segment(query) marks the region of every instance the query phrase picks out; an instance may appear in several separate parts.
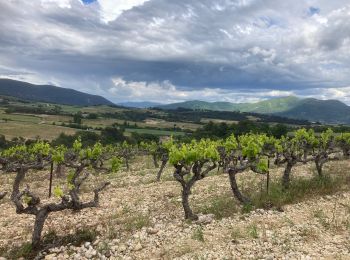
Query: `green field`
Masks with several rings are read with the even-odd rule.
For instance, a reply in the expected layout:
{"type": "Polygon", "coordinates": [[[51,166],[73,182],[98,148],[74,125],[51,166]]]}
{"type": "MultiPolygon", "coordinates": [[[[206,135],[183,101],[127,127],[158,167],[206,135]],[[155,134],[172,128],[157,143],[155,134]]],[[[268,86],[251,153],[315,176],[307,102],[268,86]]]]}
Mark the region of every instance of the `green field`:
{"type": "Polygon", "coordinates": [[[132,132],[142,134],[150,134],[160,136],[171,136],[169,135],[178,136],[184,136],[185,134],[184,132],[168,131],[164,130],[150,129],[134,128],[136,129],[127,128],[126,131],[132,133],[132,132]]]}
{"type": "MultiPolygon", "coordinates": [[[[81,130],[61,125],[68,124],[73,122],[73,114],[80,112],[86,115],[94,113],[98,115],[98,119],[91,119],[83,118],[81,124],[90,128],[105,128],[117,124],[122,125],[126,124],[138,127],[134,129],[130,128],[126,129],[125,135],[130,136],[132,132],[143,134],[150,134],[158,136],[170,136],[168,135],[181,136],[186,134],[183,132],[169,131],[160,129],[165,129],[172,128],[176,125],[182,129],[197,129],[201,125],[188,122],[181,123],[152,118],[148,118],[144,120],[137,121],[131,120],[125,120],[103,116],[107,114],[116,114],[131,110],[131,109],[106,106],[97,106],[85,107],[62,105],[51,104],[39,102],[24,102],[11,98],[7,104],[0,104],[0,135],[4,135],[9,140],[16,137],[22,137],[26,139],[34,139],[38,138],[50,140],[54,139],[61,133],[72,135],[81,130]],[[51,110],[59,106],[60,110],[57,114],[48,114],[42,113],[34,114],[31,112],[26,112],[6,113],[6,109],[10,107],[18,107],[31,109],[38,108],[51,110]]],[[[154,113],[163,113],[156,111],[154,113]]]]}
{"type": "Polygon", "coordinates": [[[16,137],[22,137],[26,139],[35,139],[39,137],[43,139],[51,140],[57,137],[60,133],[64,133],[72,135],[79,130],[76,129],[54,125],[42,124],[38,124],[27,122],[23,122],[9,121],[7,122],[0,122],[0,134],[5,136],[9,140],[16,137]]]}

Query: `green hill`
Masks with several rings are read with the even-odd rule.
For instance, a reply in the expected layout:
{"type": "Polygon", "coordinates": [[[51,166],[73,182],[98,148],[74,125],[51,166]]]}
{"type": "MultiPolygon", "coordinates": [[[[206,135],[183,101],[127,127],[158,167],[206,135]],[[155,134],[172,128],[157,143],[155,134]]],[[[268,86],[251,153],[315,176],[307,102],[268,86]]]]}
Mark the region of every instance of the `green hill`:
{"type": "Polygon", "coordinates": [[[298,119],[306,119],[312,122],[318,121],[323,123],[340,124],[350,124],[350,107],[343,103],[337,100],[319,100],[311,98],[300,100],[296,106],[286,111],[274,114],[286,117],[298,119]]]}
{"type": "Polygon", "coordinates": [[[25,82],[7,79],[0,79],[0,95],[7,96],[12,96],[24,100],[53,103],[68,105],[87,106],[100,105],[113,105],[113,103],[106,99],[100,96],[88,94],[71,89],[58,87],[49,85],[36,85],[25,82]]]}
{"type": "Polygon", "coordinates": [[[225,111],[232,111],[249,112],[265,114],[271,114],[296,119],[302,119],[310,121],[334,124],[350,124],[350,107],[343,103],[337,100],[320,100],[308,98],[309,99],[302,99],[292,96],[287,96],[289,97],[276,98],[254,103],[241,103],[219,102],[189,101],[160,106],[160,108],[167,109],[172,109],[181,108],[206,110],[225,111]]]}
{"type": "Polygon", "coordinates": [[[219,102],[208,102],[195,100],[193,101],[188,101],[159,106],[160,108],[169,109],[185,108],[190,109],[204,110],[227,111],[239,111],[243,112],[266,113],[274,113],[286,111],[292,108],[297,105],[300,99],[296,97],[291,96],[289,97],[279,98],[267,100],[255,103],[241,103],[219,102]]]}

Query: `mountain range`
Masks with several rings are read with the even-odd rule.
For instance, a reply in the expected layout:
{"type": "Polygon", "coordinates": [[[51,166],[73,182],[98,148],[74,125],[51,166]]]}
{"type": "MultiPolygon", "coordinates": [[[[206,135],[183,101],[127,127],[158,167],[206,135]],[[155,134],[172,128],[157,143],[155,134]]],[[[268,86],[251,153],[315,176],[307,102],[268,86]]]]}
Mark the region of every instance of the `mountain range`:
{"type": "Polygon", "coordinates": [[[118,103],[118,105],[131,108],[146,108],[157,107],[162,105],[161,103],[151,102],[146,101],[142,102],[126,102],[118,103]]]}
{"type": "Polygon", "coordinates": [[[115,105],[105,98],[97,95],[93,95],[71,89],[67,88],[63,88],[50,85],[36,85],[25,82],[15,80],[7,79],[0,79],[0,95],[6,96],[10,96],[25,100],[43,102],[60,104],[69,105],[86,106],[103,105],[115,105]]]}
{"type": "MultiPolygon", "coordinates": [[[[320,100],[312,98],[308,98],[304,99],[293,96],[276,98],[254,103],[207,102],[196,100],[164,105],[152,102],[126,102],[118,104],[126,107],[143,108],[155,107],[170,110],[180,108],[184,108],[196,110],[233,111],[247,112],[265,114],[269,114],[296,119],[301,119],[313,122],[318,122],[330,124],[350,124],[350,107],[343,103],[337,100],[320,100]]],[[[25,82],[7,79],[0,79],[0,95],[7,96],[11,96],[25,100],[61,104],[81,106],[106,105],[113,105],[115,104],[101,96],[89,94],[71,89],[58,87],[50,85],[36,85],[25,82]]]]}
{"type": "Polygon", "coordinates": [[[296,119],[304,119],[313,122],[317,122],[333,124],[350,124],[350,107],[343,103],[337,100],[320,100],[312,98],[306,98],[304,99],[293,96],[287,96],[289,97],[275,98],[255,103],[241,103],[219,102],[209,102],[194,100],[196,101],[189,101],[158,106],[159,108],[166,109],[173,109],[182,108],[202,110],[230,111],[251,112],[256,113],[271,114],[296,119]]]}

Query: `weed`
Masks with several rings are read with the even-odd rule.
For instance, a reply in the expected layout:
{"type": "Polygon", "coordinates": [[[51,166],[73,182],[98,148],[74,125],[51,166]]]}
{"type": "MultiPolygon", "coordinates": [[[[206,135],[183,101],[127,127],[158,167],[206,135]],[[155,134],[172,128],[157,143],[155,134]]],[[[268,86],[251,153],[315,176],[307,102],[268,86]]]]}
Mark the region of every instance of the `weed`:
{"type": "Polygon", "coordinates": [[[242,207],[241,211],[244,215],[244,213],[248,213],[252,211],[254,208],[254,207],[252,203],[245,203],[242,207]]]}
{"type": "Polygon", "coordinates": [[[291,219],[286,216],[284,216],[284,221],[291,227],[295,225],[295,224],[291,219]]]}
{"type": "Polygon", "coordinates": [[[191,238],[198,241],[203,242],[204,242],[204,238],[203,229],[201,226],[198,226],[194,231],[191,238]]]}
{"type": "Polygon", "coordinates": [[[270,185],[269,193],[254,193],[252,196],[252,203],[255,207],[260,208],[266,208],[266,205],[271,205],[276,208],[280,208],[284,205],[289,204],[300,202],[306,198],[325,195],[332,194],[339,191],[339,187],[341,187],[344,182],[344,179],[340,177],[335,177],[333,178],[328,175],[323,176],[325,177],[315,177],[308,179],[301,178],[295,179],[291,182],[288,190],[284,190],[279,182],[272,182],[270,185]]]}
{"type": "Polygon", "coordinates": [[[314,211],[313,215],[323,227],[328,229],[330,227],[330,223],[328,222],[326,214],[322,211],[324,210],[319,209],[315,211],[314,211]]]}
{"type": "Polygon", "coordinates": [[[300,235],[301,236],[307,239],[316,239],[316,235],[314,230],[310,228],[306,227],[302,227],[304,228],[301,228],[299,233],[300,235]]]}
{"type": "Polygon", "coordinates": [[[236,228],[232,230],[230,234],[230,236],[233,242],[237,242],[240,239],[245,237],[245,236],[241,229],[237,228],[236,228]]]}
{"type": "Polygon", "coordinates": [[[104,255],[110,252],[111,251],[111,247],[110,246],[107,242],[104,241],[98,245],[97,250],[100,253],[104,255]]]}
{"type": "Polygon", "coordinates": [[[10,249],[4,248],[0,248],[0,256],[2,256],[9,259],[17,259],[21,258],[28,259],[32,259],[36,256],[37,252],[34,251],[32,247],[31,243],[26,243],[20,246],[9,250],[10,249]]]}
{"type": "Polygon", "coordinates": [[[205,214],[214,214],[217,219],[221,219],[227,217],[233,216],[234,214],[238,212],[238,207],[234,200],[233,200],[232,196],[226,195],[222,195],[220,196],[211,198],[207,203],[198,210],[199,212],[203,212],[205,214]]]}
{"type": "Polygon", "coordinates": [[[82,228],[84,229],[79,229],[73,234],[71,234],[61,237],[58,236],[55,231],[51,230],[46,234],[45,234],[43,238],[42,243],[44,246],[57,246],[62,245],[71,244],[75,246],[79,246],[85,242],[93,242],[96,238],[98,234],[94,229],[88,228],[82,228]]]}
{"type": "Polygon", "coordinates": [[[121,222],[122,225],[123,223],[123,229],[128,232],[132,232],[133,231],[143,229],[141,228],[149,226],[151,225],[151,221],[149,215],[136,214],[138,215],[128,217],[123,219],[121,222]]]}
{"type": "Polygon", "coordinates": [[[247,231],[247,232],[250,237],[255,239],[258,238],[258,228],[256,224],[252,224],[248,226],[247,231]]]}

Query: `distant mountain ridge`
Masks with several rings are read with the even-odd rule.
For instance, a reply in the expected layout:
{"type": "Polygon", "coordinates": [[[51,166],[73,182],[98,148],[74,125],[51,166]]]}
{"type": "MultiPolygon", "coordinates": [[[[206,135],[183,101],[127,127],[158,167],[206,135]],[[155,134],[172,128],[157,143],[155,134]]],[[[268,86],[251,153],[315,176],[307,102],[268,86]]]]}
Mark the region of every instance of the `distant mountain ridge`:
{"type": "Polygon", "coordinates": [[[118,103],[118,105],[131,108],[146,108],[157,107],[162,105],[161,103],[151,102],[146,101],[142,102],[128,102],[118,103]]]}
{"type": "Polygon", "coordinates": [[[189,109],[211,110],[220,111],[239,111],[243,112],[266,113],[274,113],[286,111],[296,106],[300,99],[293,96],[288,96],[290,97],[277,98],[263,101],[255,103],[242,103],[220,102],[209,102],[196,100],[170,104],[158,106],[158,107],[166,109],[188,108],[189,109]]]}
{"type": "Polygon", "coordinates": [[[321,100],[310,98],[303,99],[293,96],[287,96],[289,97],[275,98],[255,103],[241,103],[219,102],[208,102],[195,100],[159,106],[159,108],[166,109],[175,109],[180,108],[221,111],[232,111],[249,112],[267,114],[271,114],[296,119],[302,119],[314,122],[319,122],[333,124],[350,124],[350,107],[338,100],[321,100]]]}
{"type": "MultiPolygon", "coordinates": [[[[275,98],[255,103],[207,102],[198,100],[162,105],[151,102],[127,102],[119,104],[126,107],[143,108],[156,107],[164,109],[173,109],[182,108],[202,110],[225,111],[233,111],[248,112],[260,114],[268,114],[295,119],[307,120],[313,122],[318,122],[330,124],[350,124],[350,107],[343,103],[337,100],[320,100],[312,98],[303,99],[293,96],[287,96],[289,97],[275,98]]],[[[60,104],[82,106],[107,105],[116,105],[103,97],[89,94],[70,89],[48,85],[36,85],[25,82],[7,79],[0,79],[0,95],[13,97],[25,100],[60,104]]]]}
{"type": "Polygon", "coordinates": [[[36,85],[25,82],[15,80],[7,79],[0,79],[0,95],[9,96],[15,97],[20,99],[32,101],[53,103],[67,105],[87,106],[100,105],[114,105],[112,102],[103,97],[97,95],[93,95],[71,89],[58,87],[50,85],[36,85]]]}

